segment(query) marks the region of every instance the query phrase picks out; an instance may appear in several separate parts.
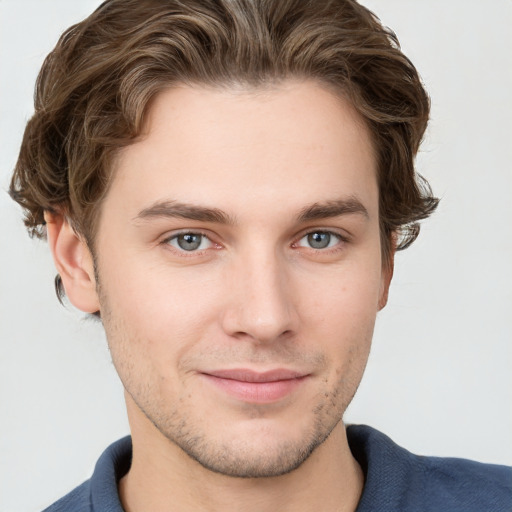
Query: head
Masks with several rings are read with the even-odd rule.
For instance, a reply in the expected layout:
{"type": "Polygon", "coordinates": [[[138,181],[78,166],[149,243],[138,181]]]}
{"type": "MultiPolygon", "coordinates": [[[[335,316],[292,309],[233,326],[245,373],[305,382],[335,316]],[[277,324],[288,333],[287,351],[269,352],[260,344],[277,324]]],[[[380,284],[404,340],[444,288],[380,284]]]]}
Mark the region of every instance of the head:
{"type": "MultiPolygon", "coordinates": [[[[92,285],[86,295],[66,290],[72,301],[87,312],[101,312],[114,361],[128,393],[129,409],[140,411],[165,436],[206,467],[240,476],[264,476],[293,470],[326,439],[338,423],[359,382],[367,358],[376,311],[385,304],[394,250],[408,247],[418,234],[418,221],[428,216],[438,205],[427,184],[414,171],[414,160],[428,121],[429,102],[415,68],[401,52],[394,34],[382,26],[374,15],[354,1],[244,0],[217,1],[109,0],[84,21],[67,30],[45,62],[37,81],[35,115],[28,122],[10,193],[25,208],[27,227],[38,237],[46,234],[45,218],[67,227],[90,258],[85,264],[92,285]],[[225,373],[249,370],[252,375],[284,373],[284,386],[269,384],[267,399],[253,395],[251,384],[236,390],[221,391],[220,421],[234,426],[205,432],[199,427],[201,414],[220,414],[199,398],[226,384],[225,373]],[[118,251],[113,236],[133,247],[141,244],[130,257],[118,251]],[[289,428],[299,409],[308,411],[292,433],[289,428]],[[264,443],[277,456],[263,461],[264,443]],[[132,231],[121,231],[126,220],[136,220],[132,231]],[[140,280],[149,267],[158,277],[140,280]],[[161,304],[172,304],[171,320],[161,304]],[[166,335],[172,340],[173,350],[165,350],[166,335]],[[201,291],[199,299],[190,293],[189,285],[201,291]],[[162,295],[161,283],[176,294],[162,295]],[[173,254],[153,256],[164,247],[173,254]],[[310,290],[315,281],[326,290],[310,290]],[[185,261],[183,251],[195,254],[185,261]],[[165,368],[177,369],[167,376],[165,368]]],[[[74,246],[63,244],[71,255],[74,246]]]]}
{"type": "Polygon", "coordinates": [[[114,160],[120,149],[133,143],[141,134],[145,114],[153,97],[176,83],[253,89],[267,87],[286,79],[312,79],[348,100],[360,115],[371,134],[377,164],[383,261],[389,263],[393,250],[407,248],[419,233],[418,221],[430,215],[437,205],[426,182],[414,172],[414,160],[428,122],[429,100],[414,66],[401,52],[395,35],[369,11],[353,0],[321,1],[314,4],[298,0],[213,2],[197,0],[187,2],[155,0],[111,0],[103,3],[91,16],[66,31],[43,65],[36,86],[34,115],[27,125],[18,161],[10,187],[11,196],[26,210],[25,223],[32,235],[45,237],[44,211],[63,214],[94,249],[94,240],[102,203],[113,177],[114,160]]]}

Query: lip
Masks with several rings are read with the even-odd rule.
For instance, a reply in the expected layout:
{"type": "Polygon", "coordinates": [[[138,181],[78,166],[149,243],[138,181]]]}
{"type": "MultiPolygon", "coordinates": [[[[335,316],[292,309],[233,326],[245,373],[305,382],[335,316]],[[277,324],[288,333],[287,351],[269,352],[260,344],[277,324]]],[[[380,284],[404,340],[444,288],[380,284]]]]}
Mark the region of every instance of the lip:
{"type": "Polygon", "coordinates": [[[286,369],[275,369],[263,372],[258,372],[248,369],[224,369],[205,372],[201,375],[209,382],[225,393],[241,401],[249,403],[273,403],[283,399],[292,394],[307,378],[308,374],[286,369]]]}

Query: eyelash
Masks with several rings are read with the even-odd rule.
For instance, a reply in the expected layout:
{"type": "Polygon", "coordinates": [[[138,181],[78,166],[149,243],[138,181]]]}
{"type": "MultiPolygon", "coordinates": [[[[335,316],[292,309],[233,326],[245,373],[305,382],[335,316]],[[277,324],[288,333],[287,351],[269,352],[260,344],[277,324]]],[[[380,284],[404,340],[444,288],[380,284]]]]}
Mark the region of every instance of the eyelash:
{"type": "MultiPolygon", "coordinates": [[[[309,251],[313,251],[317,253],[326,255],[330,254],[335,253],[343,249],[343,246],[349,242],[348,236],[342,234],[336,231],[331,230],[327,229],[312,229],[300,235],[297,241],[292,244],[292,247],[302,247],[309,251]],[[334,237],[338,240],[334,245],[321,248],[310,247],[310,246],[305,247],[299,245],[300,242],[310,236],[316,234],[329,235],[330,238],[334,237]]],[[[331,241],[329,239],[329,244],[331,241]]]]}
{"type": "MultiPolygon", "coordinates": [[[[210,249],[219,249],[221,246],[213,241],[209,235],[201,231],[185,230],[171,235],[162,240],[161,245],[166,246],[183,257],[191,257],[203,254],[210,249]],[[187,235],[199,236],[202,237],[200,244],[201,246],[205,238],[210,242],[210,247],[200,249],[196,249],[188,251],[185,249],[173,246],[170,241],[176,240],[181,236],[187,235]]],[[[346,236],[334,231],[325,229],[313,229],[301,234],[299,238],[290,245],[293,248],[303,247],[304,249],[313,251],[324,254],[329,254],[341,250],[344,245],[349,242],[349,238],[346,236]],[[298,245],[302,240],[314,234],[328,235],[337,239],[337,242],[332,246],[328,246],[323,248],[305,247],[298,245]]]]}
{"type": "Polygon", "coordinates": [[[216,249],[220,247],[220,245],[216,244],[211,238],[208,234],[200,231],[189,230],[185,230],[171,235],[162,240],[161,244],[183,257],[191,257],[199,255],[205,252],[210,249],[216,249]],[[201,245],[206,238],[212,246],[206,248],[187,251],[186,249],[175,247],[170,243],[174,240],[177,240],[181,236],[185,236],[187,235],[198,236],[202,237],[200,244],[201,245]]]}

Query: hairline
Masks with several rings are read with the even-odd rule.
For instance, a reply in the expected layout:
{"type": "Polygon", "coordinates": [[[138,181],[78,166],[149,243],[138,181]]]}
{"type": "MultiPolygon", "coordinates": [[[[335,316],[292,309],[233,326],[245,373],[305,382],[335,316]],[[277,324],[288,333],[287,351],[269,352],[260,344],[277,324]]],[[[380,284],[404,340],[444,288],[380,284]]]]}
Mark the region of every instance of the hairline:
{"type": "Polygon", "coordinates": [[[369,122],[357,108],[344,84],[336,84],[322,77],[294,74],[284,75],[269,77],[256,82],[242,79],[200,81],[196,80],[177,81],[169,80],[166,85],[161,83],[156,86],[141,110],[141,122],[139,132],[129,143],[112,151],[107,161],[109,165],[108,180],[101,196],[93,208],[88,229],[76,226],[76,230],[83,236],[92,255],[96,255],[96,241],[104,203],[117,174],[120,155],[124,149],[142,141],[148,134],[148,119],[152,106],[159,96],[170,90],[181,88],[194,88],[205,91],[220,91],[227,92],[237,95],[259,95],[266,92],[278,90],[282,84],[299,83],[312,83],[342,102],[352,110],[352,118],[366,133],[371,147],[378,192],[378,213],[382,263],[383,267],[389,265],[393,248],[386,244],[391,244],[392,237],[387,241],[384,231],[380,201],[381,196],[379,150],[375,135],[369,122]]]}

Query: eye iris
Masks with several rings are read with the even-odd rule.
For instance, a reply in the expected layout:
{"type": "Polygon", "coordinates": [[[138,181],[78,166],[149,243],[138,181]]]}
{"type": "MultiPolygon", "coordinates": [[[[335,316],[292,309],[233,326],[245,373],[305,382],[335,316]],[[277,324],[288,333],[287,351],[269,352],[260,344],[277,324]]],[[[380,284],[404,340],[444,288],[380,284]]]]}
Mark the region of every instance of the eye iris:
{"type": "Polygon", "coordinates": [[[331,234],[324,232],[316,232],[314,233],[310,233],[307,238],[309,245],[313,248],[318,249],[322,249],[328,247],[331,239],[331,234]]]}
{"type": "Polygon", "coordinates": [[[177,236],[177,242],[180,248],[186,251],[190,251],[195,250],[201,245],[202,237],[203,236],[199,234],[188,233],[177,236]]]}

